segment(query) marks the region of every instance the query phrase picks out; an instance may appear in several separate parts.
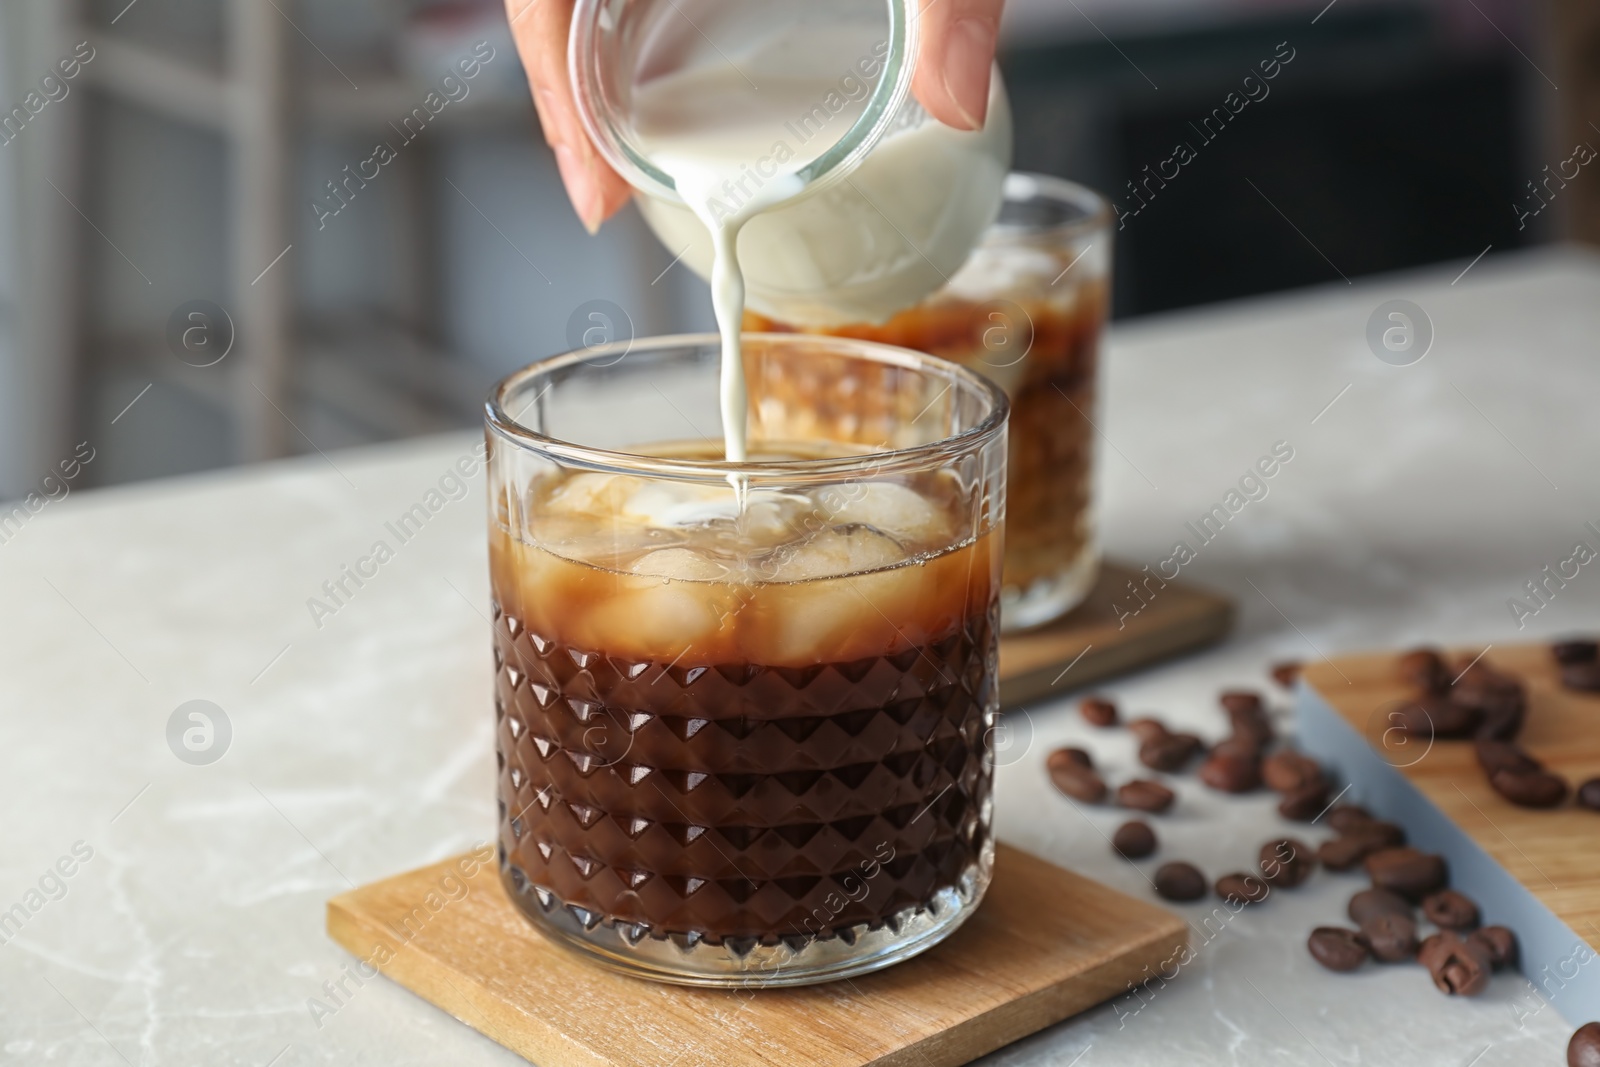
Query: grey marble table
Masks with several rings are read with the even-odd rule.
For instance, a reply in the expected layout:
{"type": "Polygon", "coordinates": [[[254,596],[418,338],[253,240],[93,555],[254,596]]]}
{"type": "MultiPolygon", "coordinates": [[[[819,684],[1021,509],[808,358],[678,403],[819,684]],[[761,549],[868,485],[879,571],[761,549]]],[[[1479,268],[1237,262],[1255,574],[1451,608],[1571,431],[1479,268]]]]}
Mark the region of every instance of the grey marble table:
{"type": "MultiPolygon", "coordinates": [[[[0,533],[0,795],[7,818],[0,868],[0,1062],[26,1064],[460,1064],[517,1062],[513,1055],[383,979],[328,992],[350,960],[323,935],[323,901],[342,889],[454,854],[493,834],[490,675],[481,474],[461,496],[448,474],[475,441],[463,435],[105,491],[72,493],[0,533]],[[432,519],[330,614],[307,607],[405,511],[440,491],[432,519]],[[231,735],[218,761],[179,760],[167,737],[176,708],[198,699],[223,709],[231,735]]],[[[1520,629],[1506,602],[1599,518],[1600,257],[1556,248],[1451,266],[1144,320],[1115,330],[1105,365],[1102,462],[1105,540],[1120,559],[1153,564],[1278,441],[1294,456],[1184,571],[1238,598],[1241,624],[1228,644],[1109,686],[1126,705],[1215,736],[1224,728],[1213,697],[1221,685],[1263,685],[1269,661],[1424,640],[1486,645],[1599,626],[1600,578],[1585,572],[1520,629]],[[1427,358],[1404,368],[1375,359],[1364,337],[1373,310],[1395,297],[1419,304],[1436,332],[1427,358]]],[[[1569,1026],[1508,973],[1475,1001],[1445,999],[1415,967],[1332,976],[1308,961],[1305,931],[1338,916],[1352,882],[1328,874],[1230,923],[1170,985],[1113,1003],[992,1055],[989,1064],[1559,1064],[1569,1026]]],[[[1018,740],[998,778],[999,836],[1139,896],[1151,867],[1115,859],[1105,843],[1115,812],[1080,813],[1048,788],[1041,754],[1058,743],[1086,743],[1118,774],[1135,766],[1126,735],[1094,734],[1071,711],[1070,673],[1059,696],[1012,718],[1018,740]]],[[[1214,874],[1247,866],[1260,842],[1283,831],[1267,796],[1233,799],[1206,792],[1189,778],[1162,829],[1165,856],[1188,856],[1214,874]]],[[[113,450],[140,407],[87,433],[95,456],[113,450]]]]}

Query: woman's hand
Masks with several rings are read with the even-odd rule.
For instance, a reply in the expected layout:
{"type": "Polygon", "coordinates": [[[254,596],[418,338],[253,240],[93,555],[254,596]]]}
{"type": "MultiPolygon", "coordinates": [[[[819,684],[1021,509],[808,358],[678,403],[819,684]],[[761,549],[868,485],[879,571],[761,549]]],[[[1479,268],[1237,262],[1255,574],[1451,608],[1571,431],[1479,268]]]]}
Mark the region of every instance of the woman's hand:
{"type": "MultiPolygon", "coordinates": [[[[511,29],[530,83],[545,138],[553,150],[565,186],[579,218],[591,233],[626,204],[632,192],[628,184],[610,168],[588,137],[578,117],[570,85],[566,52],[574,0],[506,0],[511,29]]],[[[991,70],[1003,0],[922,0],[921,42],[911,90],[925,109],[939,121],[963,131],[980,128],[985,118],[991,70]]]]}

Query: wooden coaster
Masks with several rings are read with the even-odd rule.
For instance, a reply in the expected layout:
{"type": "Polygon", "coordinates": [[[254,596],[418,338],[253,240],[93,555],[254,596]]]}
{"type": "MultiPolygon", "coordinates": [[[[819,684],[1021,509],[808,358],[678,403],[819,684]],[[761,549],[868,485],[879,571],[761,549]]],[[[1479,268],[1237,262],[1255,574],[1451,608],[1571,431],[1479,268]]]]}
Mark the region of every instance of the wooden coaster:
{"type": "Polygon", "coordinates": [[[459,888],[454,860],[366,885],[329,901],[329,934],[356,957],[494,1040],[544,1067],[665,1067],[712,1063],[727,1067],[804,1063],[808,1067],[941,1067],[965,1063],[1121,993],[1172,959],[1188,941],[1182,919],[1005,845],[998,846],[993,884],[976,914],[948,940],[919,957],[868,976],[818,986],[768,991],[707,991],[623,977],[586,961],[541,936],[505,896],[491,859],[459,888]]]}
{"type": "Polygon", "coordinates": [[[1000,699],[1005,708],[1073,689],[1219,641],[1231,628],[1235,606],[1230,599],[1189,582],[1169,581],[1162,587],[1142,572],[1110,561],[1103,563],[1097,581],[1084,603],[1060,620],[1042,628],[1001,638],[1000,699]],[[1131,581],[1145,599],[1130,590],[1131,581]]]}

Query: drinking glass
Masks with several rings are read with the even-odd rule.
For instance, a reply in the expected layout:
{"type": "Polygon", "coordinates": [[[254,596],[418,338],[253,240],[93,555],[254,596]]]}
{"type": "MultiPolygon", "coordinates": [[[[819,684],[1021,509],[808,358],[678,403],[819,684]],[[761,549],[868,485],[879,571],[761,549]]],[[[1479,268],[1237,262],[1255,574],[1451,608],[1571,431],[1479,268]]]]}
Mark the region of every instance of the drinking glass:
{"type": "Polygon", "coordinates": [[[720,347],[714,335],[667,337],[579,350],[526,367],[498,384],[487,406],[500,872],[510,897],[541,932],[603,964],[640,976],[693,985],[800,985],[868,972],[921,952],[951,933],[976,909],[990,879],[999,576],[1005,487],[1007,398],[983,376],[922,354],[847,338],[748,334],[743,345],[749,388],[750,462],[723,461],[717,387],[720,347]]]}

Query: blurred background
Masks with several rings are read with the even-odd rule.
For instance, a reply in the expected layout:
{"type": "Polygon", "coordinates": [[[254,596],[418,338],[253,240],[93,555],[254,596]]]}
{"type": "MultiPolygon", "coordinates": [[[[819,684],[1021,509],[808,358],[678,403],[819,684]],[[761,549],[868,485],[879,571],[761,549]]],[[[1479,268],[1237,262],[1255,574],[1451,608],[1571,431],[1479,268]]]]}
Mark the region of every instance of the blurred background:
{"type": "MultiPolygon", "coordinates": [[[[106,443],[75,485],[104,485],[473,426],[490,383],[513,367],[564,350],[592,325],[642,335],[710,327],[706,287],[655,241],[631,208],[591,239],[567,207],[497,0],[4,0],[0,31],[0,499],[25,494],[78,442],[106,443]],[[465,56],[479,59],[476,75],[446,84],[443,77],[465,56]],[[379,141],[394,148],[373,179],[370,160],[379,141]]],[[[1567,182],[1577,144],[1600,142],[1600,5],[1574,0],[1010,0],[1000,56],[1017,119],[1016,167],[1085,181],[1118,205],[1115,315],[1121,319],[1275,290],[1505,251],[1541,241],[1600,238],[1600,167],[1567,182]],[[1266,59],[1280,72],[1227,122],[1206,122],[1266,59]],[[1181,141],[1197,147],[1180,181],[1151,180],[1181,141]]]]}

